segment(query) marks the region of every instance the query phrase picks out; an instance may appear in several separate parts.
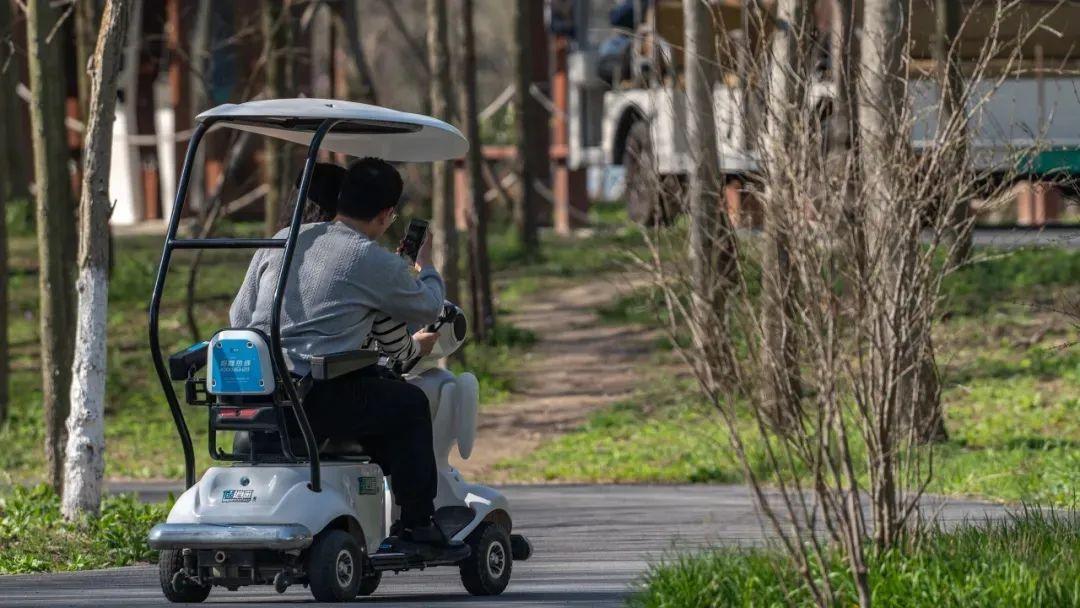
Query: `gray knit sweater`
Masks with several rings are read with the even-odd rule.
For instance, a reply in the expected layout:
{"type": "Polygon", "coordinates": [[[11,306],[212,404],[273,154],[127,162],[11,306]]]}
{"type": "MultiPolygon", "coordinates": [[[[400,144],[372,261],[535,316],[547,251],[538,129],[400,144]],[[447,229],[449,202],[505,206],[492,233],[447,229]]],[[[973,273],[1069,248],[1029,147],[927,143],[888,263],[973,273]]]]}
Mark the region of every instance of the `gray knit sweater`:
{"type": "MultiPolygon", "coordinates": [[[[389,316],[399,322],[421,325],[434,322],[442,310],[445,293],[443,281],[435,269],[427,266],[415,278],[406,261],[343,222],[321,222],[301,226],[290,275],[285,292],[281,320],[282,341],[296,373],[305,373],[309,368],[307,357],[361,348],[371,332],[376,317],[389,316]]],[[[230,322],[233,327],[254,327],[269,334],[273,299],[283,250],[263,248],[256,253],[230,310],[230,322]]],[[[274,238],[284,238],[287,231],[282,230],[274,238]]]]}

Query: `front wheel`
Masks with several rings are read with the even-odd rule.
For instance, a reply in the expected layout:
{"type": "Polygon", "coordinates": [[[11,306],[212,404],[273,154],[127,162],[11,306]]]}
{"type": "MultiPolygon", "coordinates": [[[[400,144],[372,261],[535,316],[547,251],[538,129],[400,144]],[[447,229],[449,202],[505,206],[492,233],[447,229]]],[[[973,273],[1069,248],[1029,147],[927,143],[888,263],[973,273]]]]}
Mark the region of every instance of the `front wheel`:
{"type": "Polygon", "coordinates": [[[209,586],[203,586],[192,583],[183,573],[183,558],[181,550],[162,550],[159,554],[159,580],[164,596],[172,603],[200,603],[207,599],[211,589],[209,586]]]}
{"type": "Polygon", "coordinates": [[[381,577],[382,573],[378,571],[373,571],[363,577],[360,583],[357,594],[359,596],[368,596],[374,593],[377,589],[381,581],[381,577]]]}
{"type": "Polygon", "coordinates": [[[307,568],[310,588],[315,600],[322,602],[341,602],[353,600],[358,592],[363,573],[362,559],[358,544],[353,536],[342,530],[332,530],[316,540],[309,553],[307,561],[307,568]]]}
{"type": "Polygon", "coordinates": [[[459,565],[462,582],[467,591],[474,596],[491,596],[501,594],[508,585],[511,575],[513,559],[509,535],[502,527],[490,522],[483,522],[469,536],[467,541],[471,550],[470,556],[459,565]]]}

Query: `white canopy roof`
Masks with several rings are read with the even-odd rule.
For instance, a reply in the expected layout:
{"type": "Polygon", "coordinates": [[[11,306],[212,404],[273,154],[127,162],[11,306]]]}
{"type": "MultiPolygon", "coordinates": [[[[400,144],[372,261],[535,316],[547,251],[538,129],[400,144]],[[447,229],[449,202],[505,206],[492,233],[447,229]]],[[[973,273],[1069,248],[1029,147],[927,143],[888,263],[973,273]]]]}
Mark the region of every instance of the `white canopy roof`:
{"type": "Polygon", "coordinates": [[[430,162],[460,158],[468,151],[468,142],[455,127],[434,118],[356,102],[322,99],[299,98],[262,100],[217,106],[198,115],[196,121],[213,118],[217,123],[230,128],[247,131],[304,145],[310,144],[313,133],[324,119],[341,120],[324,138],[320,149],[361,157],[372,156],[390,161],[411,162],[430,162]]]}

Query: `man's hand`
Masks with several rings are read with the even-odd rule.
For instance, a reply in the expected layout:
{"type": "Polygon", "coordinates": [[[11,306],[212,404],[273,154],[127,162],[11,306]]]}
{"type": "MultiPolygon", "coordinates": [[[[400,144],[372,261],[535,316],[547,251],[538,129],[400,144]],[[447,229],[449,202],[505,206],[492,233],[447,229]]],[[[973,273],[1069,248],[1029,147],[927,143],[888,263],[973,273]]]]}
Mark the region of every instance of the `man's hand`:
{"type": "Polygon", "coordinates": [[[427,267],[433,266],[432,255],[432,231],[427,231],[424,242],[421,245],[418,251],[415,263],[418,270],[427,267]]]}
{"type": "Polygon", "coordinates": [[[416,340],[420,350],[420,356],[426,356],[430,354],[438,340],[439,334],[435,332],[430,332],[421,330],[412,336],[416,340]]]}

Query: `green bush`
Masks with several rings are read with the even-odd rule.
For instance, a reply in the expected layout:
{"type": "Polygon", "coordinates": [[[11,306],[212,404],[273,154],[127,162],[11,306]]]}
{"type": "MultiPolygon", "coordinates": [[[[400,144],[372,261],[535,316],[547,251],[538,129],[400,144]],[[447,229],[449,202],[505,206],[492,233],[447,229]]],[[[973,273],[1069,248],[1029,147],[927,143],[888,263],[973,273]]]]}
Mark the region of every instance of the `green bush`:
{"type": "Polygon", "coordinates": [[[148,547],[146,539],[151,527],[165,519],[169,508],[168,504],[142,504],[136,497],[128,495],[105,497],[99,517],[87,517],[75,522],[66,522],[60,514],[60,497],[46,485],[32,487],[15,486],[0,502],[0,574],[64,570],[76,570],[129,565],[154,560],[157,554],[148,547]]]}
{"type": "MultiPolygon", "coordinates": [[[[1080,606],[1080,523],[1075,512],[1047,511],[1031,508],[1003,520],[963,524],[951,531],[936,529],[924,533],[911,547],[869,556],[868,563],[872,598],[874,606],[951,608],[990,607],[1057,607],[1080,606]]],[[[785,555],[774,550],[730,548],[676,557],[651,568],[630,604],[639,608],[693,608],[743,606],[800,606],[812,604],[809,592],[798,577],[796,565],[785,555]]],[[[835,557],[827,575],[840,596],[837,606],[857,605],[857,596],[846,566],[835,557]]]]}

